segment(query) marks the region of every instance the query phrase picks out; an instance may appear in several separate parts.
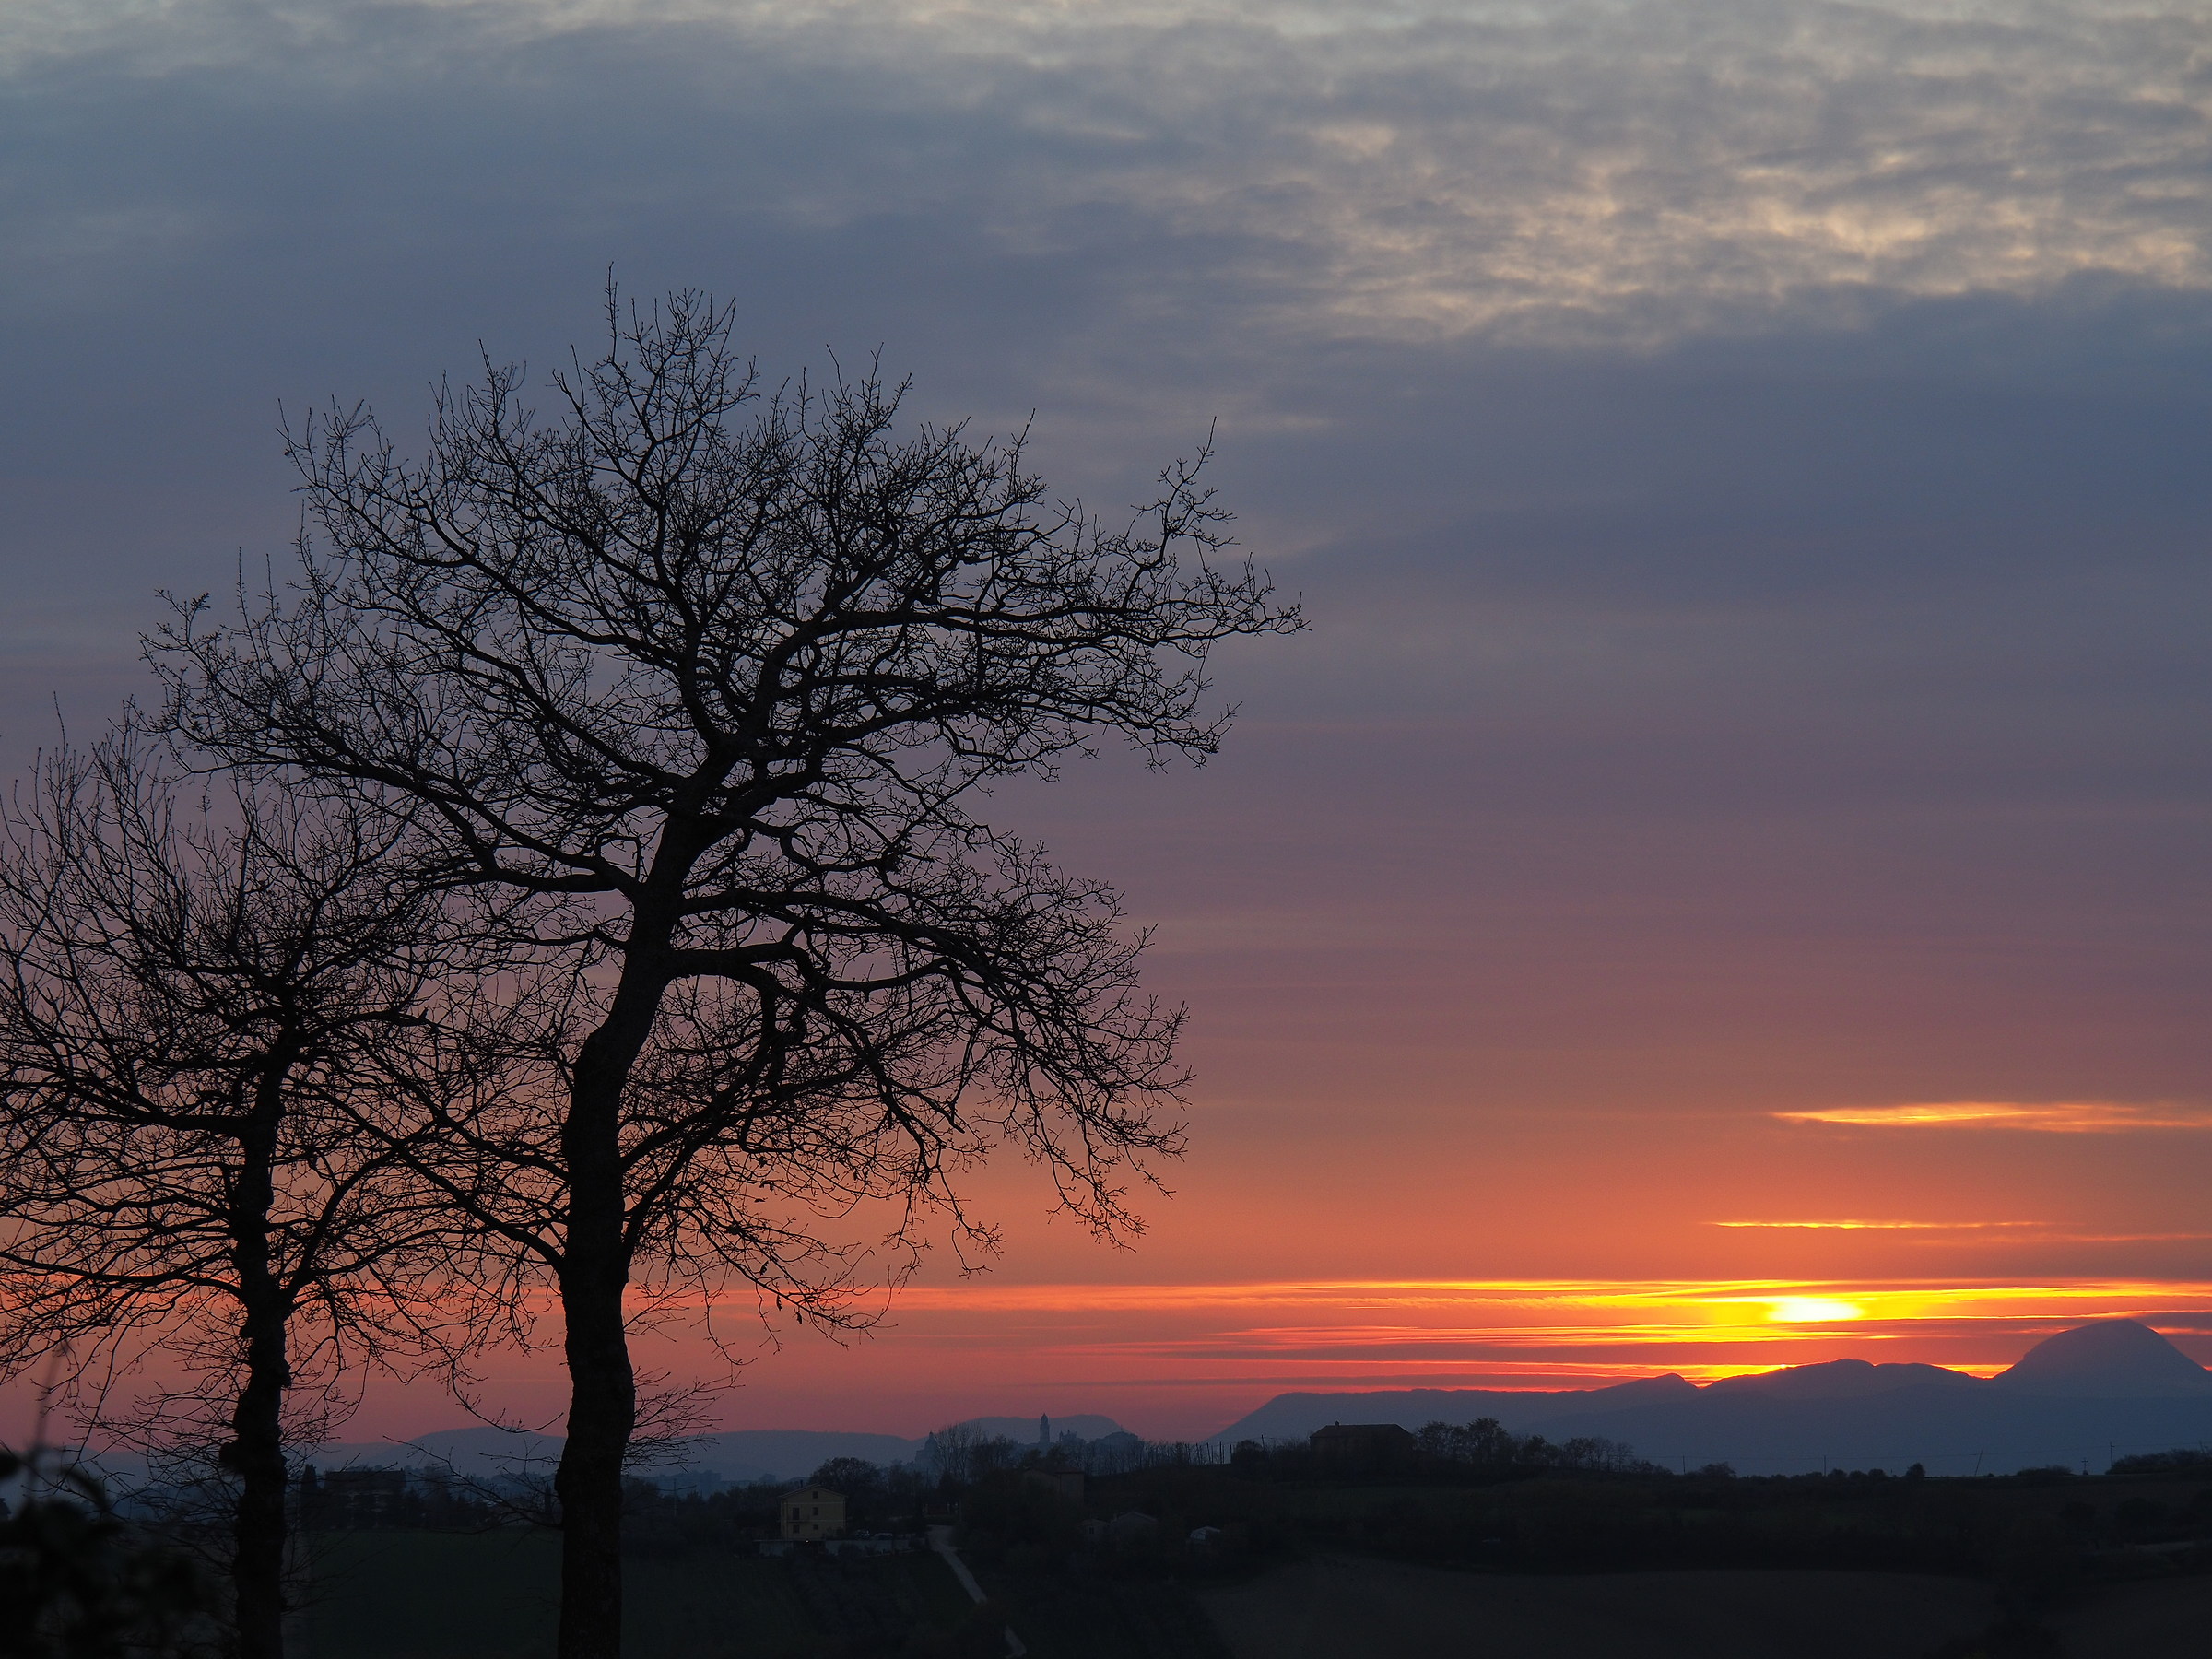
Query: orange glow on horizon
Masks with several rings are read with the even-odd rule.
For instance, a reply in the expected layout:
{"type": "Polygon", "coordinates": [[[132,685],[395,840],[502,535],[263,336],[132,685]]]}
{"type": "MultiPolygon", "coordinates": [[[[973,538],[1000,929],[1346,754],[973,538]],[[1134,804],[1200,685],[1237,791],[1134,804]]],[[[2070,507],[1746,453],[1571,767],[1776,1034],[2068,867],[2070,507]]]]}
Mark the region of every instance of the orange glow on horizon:
{"type": "Polygon", "coordinates": [[[997,1311],[1168,1310],[1234,1305],[1324,1305],[1344,1310],[1480,1305],[1500,1309],[1725,1307],[1795,1295],[1830,1295],[1856,1301],[1881,1300],[1895,1316],[1923,1317],[1936,1304],[1980,1308],[2008,1304],[2121,1301],[2162,1309],[2202,1302],[2212,1312],[2212,1281],[2107,1279],[2022,1284],[1994,1280],[1892,1279],[1865,1281],[1788,1279],[1330,1279],[1202,1284],[1011,1284],[982,1278],[947,1286],[914,1286],[899,1292],[898,1306],[905,1311],[997,1311]]]}
{"type": "MultiPolygon", "coordinates": [[[[1306,1280],[1154,1285],[1012,1284],[989,1279],[912,1288],[878,1337],[840,1343],[792,1326],[750,1367],[723,1409],[721,1427],[872,1429],[906,1435],[984,1412],[1104,1412],[1156,1439],[1210,1435],[1277,1393],[1414,1389],[1524,1391],[1594,1388],[1673,1373],[1697,1383],[1846,1358],[1934,1363],[1982,1377],[2006,1369],[2042,1336],[2096,1318],[2134,1317],[2176,1335],[2205,1358],[2212,1336],[2212,1280],[2122,1279],[2076,1282],[1919,1279],[1617,1280],[1548,1279],[1306,1280]]],[[[554,1429],[567,1398],[554,1353],[488,1365],[481,1382],[502,1391],[522,1420],[554,1429]]],[[[640,1363],[677,1375],[723,1375],[697,1320],[679,1316],[639,1331],[640,1363]]],[[[452,1427],[452,1412],[426,1396],[407,1431],[452,1427]]],[[[364,1416],[356,1439],[393,1419],[382,1409],[364,1416]]]]}
{"type": "Polygon", "coordinates": [[[2003,1369],[2042,1335],[2092,1319],[2127,1317],[2212,1329],[2212,1281],[2108,1281],[2034,1284],[1928,1280],[1595,1281],[1547,1280],[1322,1281],[1154,1286],[1012,1285],[984,1283],[918,1288],[900,1302],[901,1341],[982,1345],[1001,1329],[1037,1361],[1052,1355],[1095,1375],[1138,1364],[1148,1373],[1238,1374],[1281,1383],[1293,1373],[1311,1386],[1358,1375],[1385,1386],[1412,1372],[1441,1386],[1453,1372],[1507,1387],[1515,1372],[1533,1377],[1522,1386],[1576,1386],[1571,1376],[1608,1382],[1672,1371],[1700,1381],[1884,1348],[1983,1375],[2003,1369]]]}

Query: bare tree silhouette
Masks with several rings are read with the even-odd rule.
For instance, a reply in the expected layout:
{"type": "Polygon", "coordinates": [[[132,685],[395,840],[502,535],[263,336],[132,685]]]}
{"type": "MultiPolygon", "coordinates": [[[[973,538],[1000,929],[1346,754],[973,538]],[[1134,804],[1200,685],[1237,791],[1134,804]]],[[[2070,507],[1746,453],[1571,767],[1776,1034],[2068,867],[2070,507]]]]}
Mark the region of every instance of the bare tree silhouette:
{"type": "Polygon", "coordinates": [[[626,312],[609,289],[606,352],[556,377],[557,416],[541,422],[523,402],[522,371],[487,362],[481,382],[439,394],[426,458],[404,461],[365,410],[336,408],[292,438],[320,545],[302,537],[300,584],[224,628],[192,603],[149,648],[169,686],[169,727],[219,765],[300,769],[436,827],[454,889],[493,897],[540,969],[545,1087],[444,1130],[471,1173],[443,1176],[491,1236],[558,1286],[571,1394],[558,1488],[564,1512],[562,1659],[602,1659],[619,1651],[621,1467],[636,1409],[625,1304],[667,1285],[749,1282],[765,1305],[860,1323],[863,1258],[829,1220],[888,1201],[890,1278],[933,1210],[986,1246],[994,1235],[961,1209],[956,1175],[992,1145],[1009,1143],[1053,1171],[1066,1206],[1109,1236],[1132,1230],[1131,1172],[1178,1146],[1176,1013],[1143,998],[1118,897],[972,816],[992,780],[1039,772],[1108,733],[1159,759],[1211,753],[1228,718],[1201,712],[1210,643],[1300,626],[1250,564],[1218,564],[1221,518],[1190,465],[1169,469],[1159,500],[1123,532],[1051,504],[1020,448],[900,422],[901,393],[873,379],[764,395],[730,344],[731,313],[694,292],[626,312]]]}
{"type": "MultiPolygon", "coordinates": [[[[436,1343],[465,1349],[472,1325],[441,1272],[452,1213],[442,1194],[424,1194],[389,1138],[365,1132],[407,1056],[422,1053],[424,995],[453,961],[436,896],[410,885],[405,818],[360,816],[272,785],[184,796],[128,724],[89,752],[50,755],[0,821],[0,1373],[66,1354],[62,1381],[86,1413],[152,1452],[218,1488],[229,1514],[238,1651],[251,1659],[281,1654],[287,1439],[313,1439],[343,1411],[361,1364],[436,1343]],[[152,1354],[167,1380],[119,1407],[106,1384],[152,1354]]],[[[457,1072],[438,1092],[465,1092],[457,1072]]]]}

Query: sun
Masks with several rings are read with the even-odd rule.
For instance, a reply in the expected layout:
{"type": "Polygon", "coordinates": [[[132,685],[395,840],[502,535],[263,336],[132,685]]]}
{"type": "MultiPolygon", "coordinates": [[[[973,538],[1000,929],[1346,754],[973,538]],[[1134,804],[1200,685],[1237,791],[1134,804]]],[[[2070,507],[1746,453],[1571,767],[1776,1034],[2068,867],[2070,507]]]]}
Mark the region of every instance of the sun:
{"type": "Polygon", "coordinates": [[[1805,1297],[1774,1298],[1769,1304],[1768,1319],[1771,1323],[1829,1323],[1855,1320],[1865,1317],[1863,1308],[1852,1302],[1838,1300],[1805,1297]]]}

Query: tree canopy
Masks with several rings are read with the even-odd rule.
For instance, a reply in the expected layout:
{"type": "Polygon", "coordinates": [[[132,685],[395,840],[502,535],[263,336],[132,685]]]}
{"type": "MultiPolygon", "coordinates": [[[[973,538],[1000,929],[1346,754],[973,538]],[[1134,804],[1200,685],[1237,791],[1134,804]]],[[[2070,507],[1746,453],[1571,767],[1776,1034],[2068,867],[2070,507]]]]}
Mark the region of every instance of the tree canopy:
{"type": "Polygon", "coordinates": [[[295,776],[422,827],[438,847],[432,878],[508,946],[535,1024],[543,1081],[440,1124],[455,1163],[423,1168],[528,1270],[559,1286],[573,1395],[559,1488],[565,1510],[563,1659],[618,1648],[619,1456],[637,1418],[625,1298],[654,1282],[747,1280],[769,1299],[848,1320],[860,1244],[837,1233],[858,1205],[888,1203],[894,1261],[932,1213],[988,1243],[961,1205],[958,1173],[994,1146],[1011,1146],[1050,1170],[1066,1206],[1110,1237],[1136,1228],[1128,1183],[1179,1145],[1177,1011],[1145,998],[1119,897],[979,815],[987,787],[1117,736],[1154,759],[1214,752],[1229,713],[1206,708],[1207,651],[1222,639],[1300,626],[1251,564],[1232,560],[1197,459],[1165,469],[1157,499],[1120,530],[1052,500],[1022,447],[902,418],[903,389],[871,379],[765,391],[730,345],[731,312],[693,293],[626,312],[610,292],[606,351],[554,377],[555,413],[541,418],[512,367],[438,395],[425,456],[406,460],[366,409],[337,407],[291,435],[315,535],[301,539],[300,582],[228,625],[189,602],[152,651],[168,686],[167,729],[214,765],[295,776]]]}

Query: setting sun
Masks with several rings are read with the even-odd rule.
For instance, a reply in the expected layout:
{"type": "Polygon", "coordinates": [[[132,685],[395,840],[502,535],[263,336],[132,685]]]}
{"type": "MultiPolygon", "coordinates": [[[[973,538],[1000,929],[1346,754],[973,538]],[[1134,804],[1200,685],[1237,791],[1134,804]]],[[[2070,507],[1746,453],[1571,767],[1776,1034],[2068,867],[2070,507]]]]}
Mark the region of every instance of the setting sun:
{"type": "Polygon", "coordinates": [[[1864,1310],[1856,1304],[1840,1300],[1793,1297],[1779,1299],[1770,1303],[1768,1318],[1771,1323],[1799,1324],[1830,1323],[1864,1318],[1864,1310]]]}

